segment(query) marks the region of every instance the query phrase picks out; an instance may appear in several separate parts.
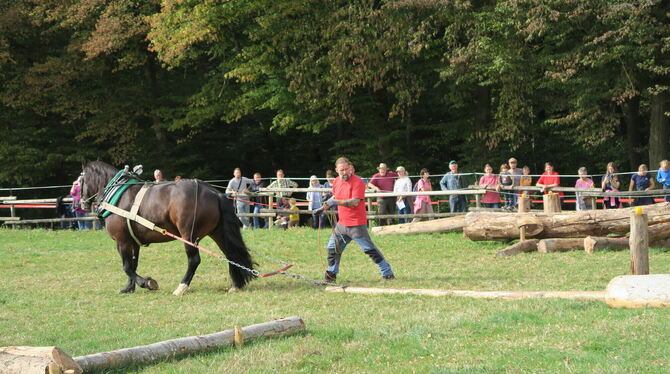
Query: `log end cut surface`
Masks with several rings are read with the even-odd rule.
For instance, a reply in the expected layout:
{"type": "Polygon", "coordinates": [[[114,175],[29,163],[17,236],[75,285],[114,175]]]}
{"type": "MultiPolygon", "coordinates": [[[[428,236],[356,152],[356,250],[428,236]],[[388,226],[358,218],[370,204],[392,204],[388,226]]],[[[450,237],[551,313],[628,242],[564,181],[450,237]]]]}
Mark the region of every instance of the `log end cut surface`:
{"type": "Polygon", "coordinates": [[[615,307],[640,308],[641,307],[670,307],[670,274],[655,274],[651,275],[630,275],[615,277],[609,284],[607,288],[607,302],[610,306],[615,307]]]}

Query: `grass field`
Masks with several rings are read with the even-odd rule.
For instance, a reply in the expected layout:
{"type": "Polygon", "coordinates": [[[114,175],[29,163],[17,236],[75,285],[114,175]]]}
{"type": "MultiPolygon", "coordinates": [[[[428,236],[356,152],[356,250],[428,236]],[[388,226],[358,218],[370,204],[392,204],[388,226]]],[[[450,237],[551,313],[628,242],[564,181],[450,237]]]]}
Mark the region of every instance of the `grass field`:
{"type": "MultiPolygon", "coordinates": [[[[612,309],[598,301],[543,300],[512,301],[402,295],[373,296],[323,293],[322,289],[280,275],[255,281],[243,292],[228,294],[227,268],[206,254],[188,293],[181,298],[171,295],[185,271],[186,261],[182,246],[174,242],[141,249],[139,274],[156,278],[162,289],[152,292],[141,289],[130,295],[116,294],[127,282],[112,240],[103,232],[63,232],[0,229],[0,345],[57,345],[74,356],[146,344],[168,339],[214,332],[299,314],[307,324],[307,333],[287,337],[253,342],[240,349],[223,348],[215,352],[176,359],[154,365],[126,368],[111,373],[326,373],[666,373],[670,371],[670,317],[666,309],[612,309]]],[[[393,266],[398,279],[382,283],[376,268],[354,243],[344,253],[339,281],[353,286],[487,290],[603,290],[611,278],[628,272],[629,255],[625,252],[530,254],[495,260],[492,255],[505,245],[487,242],[470,242],[457,234],[374,237],[376,242],[393,266]]],[[[325,254],[316,244],[324,245],[328,234],[301,228],[293,231],[245,231],[246,245],[295,264],[294,272],[320,279],[323,271],[325,254]]],[[[651,273],[670,272],[670,252],[651,249],[651,273]]],[[[273,270],[277,266],[257,257],[263,271],[273,270]]],[[[207,248],[216,248],[208,238],[201,243],[207,248]]]]}

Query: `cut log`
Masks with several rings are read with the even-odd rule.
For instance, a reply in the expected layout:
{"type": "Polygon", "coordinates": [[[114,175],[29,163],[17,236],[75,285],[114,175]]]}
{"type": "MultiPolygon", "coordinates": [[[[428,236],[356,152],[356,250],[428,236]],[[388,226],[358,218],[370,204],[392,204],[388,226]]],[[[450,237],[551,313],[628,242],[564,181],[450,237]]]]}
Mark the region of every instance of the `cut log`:
{"type": "MultiPolygon", "coordinates": [[[[543,230],[533,237],[538,238],[583,238],[587,236],[606,236],[610,234],[627,234],[630,229],[630,213],[633,208],[626,208],[622,209],[596,210],[548,214],[542,213],[526,213],[525,216],[534,216],[542,226],[543,230]]],[[[466,214],[463,231],[465,236],[474,241],[485,240],[511,241],[518,238],[520,233],[516,223],[518,213],[477,213],[473,212],[466,214]]],[[[647,214],[651,232],[654,224],[670,223],[670,203],[665,202],[646,206],[644,210],[647,214]]]]}
{"type": "MultiPolygon", "coordinates": [[[[166,360],[181,355],[209,351],[218,347],[234,345],[235,333],[234,328],[217,333],[206,335],[189,337],[170,340],[147,345],[78,357],[73,358],[85,372],[116,368],[138,364],[143,364],[166,360]]],[[[242,328],[242,335],[245,341],[263,337],[280,336],[306,329],[304,323],[300,317],[295,316],[273,321],[249,326],[242,328]]]]}
{"type": "Polygon", "coordinates": [[[649,235],[648,216],[644,213],[633,212],[631,215],[631,228],[629,240],[629,244],[631,256],[631,273],[634,275],[649,275],[649,235]]]}
{"type": "Polygon", "coordinates": [[[465,219],[465,215],[460,215],[460,216],[417,222],[394,225],[373,227],[372,229],[372,233],[380,235],[391,234],[413,234],[439,232],[462,232],[465,219]]]}
{"type": "Polygon", "coordinates": [[[14,346],[0,348],[0,374],[53,374],[61,372],[67,372],[75,374],[82,374],[82,368],[69,356],[57,347],[36,347],[14,346]]]}
{"type": "Polygon", "coordinates": [[[600,251],[605,249],[618,250],[627,250],[629,247],[628,237],[597,237],[589,236],[584,239],[584,248],[585,252],[591,254],[597,251],[600,251]]]}
{"type": "Polygon", "coordinates": [[[542,253],[563,252],[578,250],[582,250],[584,243],[584,239],[578,238],[554,238],[550,239],[544,239],[540,240],[537,246],[538,252],[542,253]]]}
{"type": "Polygon", "coordinates": [[[537,250],[539,239],[531,239],[529,240],[520,241],[496,253],[495,257],[499,258],[513,256],[522,253],[532,252],[537,250]]]}
{"type": "Polygon", "coordinates": [[[663,240],[661,240],[651,244],[651,247],[658,248],[670,248],[670,238],[663,240]]]}
{"type": "Polygon", "coordinates": [[[560,194],[549,193],[544,195],[543,196],[543,208],[545,213],[552,213],[561,212],[560,194]]]}
{"type": "Polygon", "coordinates": [[[620,276],[611,280],[607,287],[607,293],[606,302],[613,307],[627,307],[631,308],[644,307],[670,307],[670,274],[654,274],[652,275],[634,275],[620,276]]]}

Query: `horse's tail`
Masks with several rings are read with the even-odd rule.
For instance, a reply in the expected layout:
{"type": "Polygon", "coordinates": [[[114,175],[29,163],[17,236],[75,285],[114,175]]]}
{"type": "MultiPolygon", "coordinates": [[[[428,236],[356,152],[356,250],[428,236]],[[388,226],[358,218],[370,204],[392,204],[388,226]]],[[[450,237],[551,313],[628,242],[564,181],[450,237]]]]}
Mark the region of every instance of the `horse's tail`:
{"type": "MultiPolygon", "coordinates": [[[[222,248],[227,259],[252,270],[254,265],[250,254],[244,242],[240,229],[239,221],[235,213],[233,202],[224,195],[219,193],[219,202],[220,216],[219,225],[223,234],[223,240],[224,248],[222,248]]],[[[235,287],[242,288],[256,276],[249,271],[232,264],[229,264],[229,273],[235,287]]]]}

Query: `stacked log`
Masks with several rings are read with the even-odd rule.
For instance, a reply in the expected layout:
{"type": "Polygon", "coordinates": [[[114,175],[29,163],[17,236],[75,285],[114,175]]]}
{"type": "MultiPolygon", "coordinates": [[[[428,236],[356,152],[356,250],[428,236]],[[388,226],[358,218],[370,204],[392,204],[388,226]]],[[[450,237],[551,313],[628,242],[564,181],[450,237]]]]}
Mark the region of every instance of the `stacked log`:
{"type": "MultiPolygon", "coordinates": [[[[542,213],[525,213],[524,216],[533,217],[542,229],[534,235],[527,233],[527,237],[542,238],[584,238],[588,236],[596,236],[601,237],[610,234],[627,234],[630,229],[630,214],[633,208],[623,208],[625,209],[595,210],[567,213],[548,214],[542,213]]],[[[490,240],[501,241],[511,241],[519,238],[520,232],[517,222],[519,214],[515,213],[473,213],[466,214],[463,231],[465,236],[474,241],[490,240]]],[[[670,203],[660,203],[643,207],[645,212],[649,215],[650,235],[654,225],[665,223],[670,223],[670,203]]],[[[658,228],[658,236],[669,235],[670,227],[658,228]]]]}
{"type": "Polygon", "coordinates": [[[372,233],[380,235],[391,234],[414,234],[440,232],[459,232],[463,230],[465,215],[460,215],[458,216],[439,219],[394,225],[373,227],[372,229],[372,233]]]}

